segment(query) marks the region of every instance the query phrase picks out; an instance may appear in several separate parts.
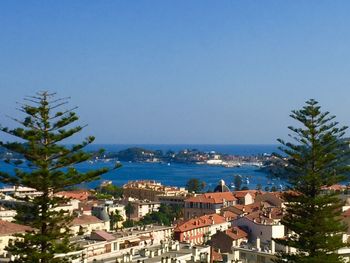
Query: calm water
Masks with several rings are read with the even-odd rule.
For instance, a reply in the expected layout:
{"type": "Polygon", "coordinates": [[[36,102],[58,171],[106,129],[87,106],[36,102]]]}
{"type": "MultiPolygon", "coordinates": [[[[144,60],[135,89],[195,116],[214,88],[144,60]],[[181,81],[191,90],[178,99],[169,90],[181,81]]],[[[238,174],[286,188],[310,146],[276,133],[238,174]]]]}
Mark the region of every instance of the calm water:
{"type": "MultiPolygon", "coordinates": [[[[269,180],[264,173],[258,172],[256,167],[250,166],[244,166],[237,168],[230,168],[202,165],[180,164],[140,163],[132,163],[124,162],[122,167],[106,174],[99,180],[82,185],[87,188],[92,188],[97,186],[104,180],[110,180],[117,185],[122,185],[131,180],[149,179],[158,181],[166,185],[185,186],[187,181],[191,178],[197,178],[206,182],[208,189],[213,189],[217,184],[220,179],[224,180],[229,187],[233,181],[234,175],[239,174],[248,183],[247,186],[251,189],[255,189],[256,185],[260,184],[264,186],[270,185],[280,186],[283,182],[276,180],[269,180]]],[[[168,151],[169,150],[177,151],[183,149],[197,149],[203,151],[214,151],[222,153],[242,155],[254,155],[273,152],[277,149],[276,145],[91,145],[88,150],[93,150],[103,148],[109,151],[118,151],[129,147],[136,146],[143,147],[147,149],[168,151]]],[[[114,161],[108,162],[86,163],[80,164],[77,168],[83,172],[91,169],[105,167],[113,167],[114,161]]],[[[4,171],[11,171],[12,167],[4,163],[0,163],[0,169],[4,171]]]]}
{"type": "MultiPolygon", "coordinates": [[[[256,171],[257,168],[252,166],[244,166],[237,168],[230,168],[202,165],[176,164],[144,163],[121,163],[124,165],[119,169],[105,174],[102,179],[96,182],[90,183],[86,186],[91,187],[97,186],[102,180],[110,180],[117,185],[121,185],[131,180],[149,179],[158,181],[166,185],[181,186],[185,186],[187,181],[191,178],[197,178],[206,182],[207,186],[207,189],[212,189],[217,185],[219,180],[223,179],[228,186],[233,182],[233,177],[239,173],[246,182],[250,183],[246,185],[251,189],[255,189],[256,185],[259,184],[266,186],[272,183],[278,186],[283,183],[277,180],[272,181],[267,178],[266,174],[256,171]]],[[[84,164],[79,168],[83,171],[87,170],[93,167],[102,167],[107,164],[98,163],[88,165],[84,164]]]]}

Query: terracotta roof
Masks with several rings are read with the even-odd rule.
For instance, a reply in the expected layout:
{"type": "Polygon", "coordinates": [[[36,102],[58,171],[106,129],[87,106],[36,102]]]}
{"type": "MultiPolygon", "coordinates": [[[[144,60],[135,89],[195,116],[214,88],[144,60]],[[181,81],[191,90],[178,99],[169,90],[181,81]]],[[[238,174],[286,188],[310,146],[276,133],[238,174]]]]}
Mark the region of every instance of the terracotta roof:
{"type": "Polygon", "coordinates": [[[222,262],[223,260],[222,254],[217,251],[213,249],[212,248],[211,255],[212,259],[211,262],[222,262]]]}
{"type": "Polygon", "coordinates": [[[245,213],[250,213],[256,211],[257,211],[261,208],[260,207],[261,204],[257,202],[247,205],[238,205],[240,204],[232,206],[233,207],[240,210],[245,213]]]}
{"type": "Polygon", "coordinates": [[[249,194],[254,198],[255,198],[257,194],[262,193],[261,191],[257,190],[243,190],[239,191],[234,191],[233,194],[236,198],[242,198],[246,196],[248,194],[249,194]]]}
{"type": "Polygon", "coordinates": [[[0,235],[3,236],[10,235],[18,233],[24,233],[24,232],[32,230],[32,228],[28,226],[18,224],[1,220],[0,221],[0,235]]]}
{"type": "Polygon", "coordinates": [[[242,238],[246,238],[248,237],[248,233],[247,233],[242,229],[239,227],[232,227],[232,228],[225,231],[226,234],[234,240],[237,240],[242,238]]]}
{"type": "Polygon", "coordinates": [[[108,232],[101,230],[96,230],[92,232],[90,238],[94,240],[107,241],[111,241],[116,239],[113,235],[108,233],[108,232]]]}
{"type": "Polygon", "coordinates": [[[82,225],[98,223],[102,223],[103,221],[94,216],[88,215],[83,214],[78,217],[74,218],[72,222],[72,225],[82,225]]]}
{"type": "Polygon", "coordinates": [[[174,231],[179,232],[185,232],[190,230],[204,227],[209,226],[213,224],[218,224],[225,223],[226,219],[222,216],[217,214],[212,214],[208,215],[204,215],[200,217],[191,219],[186,221],[180,225],[177,226],[174,230],[174,231]]]}
{"type": "Polygon", "coordinates": [[[235,201],[236,199],[232,193],[233,192],[217,192],[213,193],[207,193],[203,194],[193,197],[186,199],[185,202],[205,203],[209,203],[220,204],[224,202],[224,200],[227,201],[235,201]]]}
{"type": "Polygon", "coordinates": [[[87,200],[90,195],[91,194],[87,191],[81,190],[78,190],[74,191],[62,191],[55,194],[58,196],[62,196],[66,198],[75,199],[82,201],[83,201],[87,200]]]}
{"type": "Polygon", "coordinates": [[[233,212],[228,210],[222,211],[222,216],[229,220],[233,220],[233,219],[237,218],[237,217],[239,214],[233,212]]]}
{"type": "Polygon", "coordinates": [[[343,218],[344,217],[350,217],[350,209],[347,210],[342,213],[343,218]]]}
{"type": "Polygon", "coordinates": [[[261,223],[272,224],[277,220],[281,219],[283,215],[282,212],[283,211],[279,208],[271,208],[269,212],[259,211],[253,212],[245,216],[248,219],[257,223],[261,223]]]}
{"type": "Polygon", "coordinates": [[[346,188],[346,186],[344,185],[334,184],[336,185],[326,186],[322,186],[321,189],[324,190],[340,191],[345,190],[346,188]]]}

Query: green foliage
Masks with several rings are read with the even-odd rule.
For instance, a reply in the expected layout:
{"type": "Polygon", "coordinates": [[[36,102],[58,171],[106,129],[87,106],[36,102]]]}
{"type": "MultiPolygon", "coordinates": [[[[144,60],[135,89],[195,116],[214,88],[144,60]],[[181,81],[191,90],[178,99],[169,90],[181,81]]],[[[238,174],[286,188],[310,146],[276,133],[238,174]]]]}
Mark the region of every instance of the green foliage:
{"type": "Polygon", "coordinates": [[[117,153],[113,155],[110,156],[115,157],[116,157],[121,161],[143,162],[148,160],[152,160],[154,158],[162,158],[163,154],[162,151],[154,151],[136,147],[132,147],[134,148],[129,148],[125,150],[120,151],[117,153]]]}
{"type": "MultiPolygon", "coordinates": [[[[54,95],[47,92],[41,92],[34,96],[24,98],[26,103],[19,108],[25,115],[23,120],[13,119],[21,126],[13,129],[0,127],[1,131],[17,138],[23,142],[0,142],[1,146],[12,152],[25,158],[27,169],[16,168],[13,173],[6,173],[0,170],[0,181],[5,184],[9,184],[34,188],[42,193],[34,198],[25,198],[15,197],[20,201],[24,201],[26,205],[18,206],[16,220],[20,223],[24,223],[32,227],[32,231],[17,236],[23,238],[16,240],[5,249],[11,254],[19,257],[12,262],[25,263],[53,263],[70,262],[70,258],[55,258],[56,253],[67,253],[76,249],[69,241],[70,236],[69,225],[73,217],[62,211],[54,211],[60,204],[69,200],[61,197],[55,197],[54,194],[67,188],[81,183],[94,180],[109,170],[105,168],[81,173],[74,166],[90,159],[90,154],[83,151],[84,147],[94,141],[94,137],[89,137],[80,144],[68,147],[63,144],[64,140],[81,131],[83,126],[70,127],[78,118],[72,110],[57,111],[61,106],[67,103],[67,99],[54,99],[54,95]]],[[[17,163],[12,163],[15,167],[17,163]]]]}
{"type": "Polygon", "coordinates": [[[99,193],[103,194],[110,195],[110,196],[118,199],[123,197],[123,188],[112,184],[106,184],[108,185],[104,185],[96,189],[99,193]]]}
{"type": "Polygon", "coordinates": [[[195,178],[190,178],[186,184],[186,187],[189,192],[201,193],[205,187],[206,185],[204,181],[200,181],[199,179],[195,178]]]}
{"type": "Polygon", "coordinates": [[[136,222],[130,219],[127,219],[127,220],[123,222],[123,227],[127,228],[130,227],[136,226],[138,224],[136,222]]]}
{"type": "Polygon", "coordinates": [[[97,191],[94,195],[94,197],[98,200],[109,200],[113,198],[114,197],[110,194],[98,192],[97,191]]]}
{"type": "MultiPolygon", "coordinates": [[[[286,239],[276,239],[277,242],[283,245],[296,248],[297,254],[280,253],[277,262],[296,262],[320,263],[344,262],[337,253],[338,249],[346,246],[342,242],[342,234],[346,229],[340,217],[342,203],[335,193],[322,193],[321,187],[325,185],[331,185],[339,182],[344,179],[344,174],[350,170],[347,165],[349,158],[349,149],[341,139],[347,127],[339,127],[333,116],[329,116],[329,112],[321,112],[318,103],[314,100],[309,100],[303,108],[299,110],[292,111],[291,117],[299,123],[301,127],[287,127],[293,132],[290,136],[296,144],[278,139],[282,145],[280,148],[287,157],[288,163],[289,181],[292,191],[285,193],[286,207],[286,213],[281,223],[290,231],[286,239]]],[[[282,160],[285,156],[277,156],[282,160]]]]}
{"type": "Polygon", "coordinates": [[[277,192],[278,191],[277,187],[273,185],[270,189],[270,192],[277,192]]]}
{"type": "Polygon", "coordinates": [[[260,183],[256,185],[256,190],[262,190],[262,185],[260,183]]]}
{"type": "Polygon", "coordinates": [[[123,221],[123,217],[120,214],[118,210],[115,210],[115,212],[112,212],[110,215],[110,222],[111,230],[115,229],[118,222],[123,221]]]}
{"type": "Polygon", "coordinates": [[[139,223],[143,225],[154,224],[165,225],[170,226],[174,220],[180,218],[182,214],[182,210],[181,207],[177,206],[171,206],[163,204],[162,203],[158,211],[155,211],[144,216],[139,222],[139,223]]]}
{"type": "Polygon", "coordinates": [[[133,214],[135,209],[134,208],[131,202],[127,202],[129,203],[125,206],[125,210],[127,218],[130,220],[131,214],[133,214]]]}
{"type": "Polygon", "coordinates": [[[242,184],[243,184],[242,177],[239,175],[235,175],[234,178],[234,182],[235,190],[237,191],[241,190],[242,184]]]}

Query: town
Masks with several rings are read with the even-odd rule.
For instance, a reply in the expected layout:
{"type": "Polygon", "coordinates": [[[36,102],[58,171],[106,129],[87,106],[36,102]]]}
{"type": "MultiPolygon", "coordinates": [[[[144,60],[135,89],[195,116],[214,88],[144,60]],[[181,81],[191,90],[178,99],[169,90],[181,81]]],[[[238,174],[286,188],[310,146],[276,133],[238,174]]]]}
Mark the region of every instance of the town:
{"type": "MultiPolygon", "coordinates": [[[[136,262],[155,263],[216,262],[267,263],[271,262],[279,251],[292,251],[294,248],[284,247],[275,243],[274,239],[283,238],[286,233],[286,228],[280,222],[284,212],[285,204],[283,197],[283,192],[265,192],[261,190],[254,190],[230,191],[223,180],[219,181],[214,191],[200,194],[191,193],[184,188],[165,186],[157,182],[149,180],[131,181],[122,187],[122,194],[118,193],[118,197],[98,195],[96,191],[84,190],[77,190],[63,191],[56,194],[70,200],[56,208],[75,217],[70,226],[72,234],[71,242],[80,248],[75,252],[70,252],[76,256],[72,262],[87,263],[91,262],[118,263],[136,262]],[[151,216],[160,211],[166,212],[177,210],[177,214],[167,224],[156,222],[149,223],[143,219],[151,216]]],[[[10,208],[17,206],[19,197],[33,198],[41,193],[32,188],[24,187],[8,187],[0,189],[0,253],[1,257],[0,262],[7,262],[12,258],[10,254],[6,252],[5,247],[16,238],[16,234],[26,232],[30,227],[13,222],[17,212],[10,208]]],[[[342,209],[342,219],[348,226],[350,222],[350,189],[342,185],[334,185],[329,187],[323,187],[323,192],[336,192],[345,203],[342,209]]],[[[349,232],[343,232],[344,248],[337,251],[345,260],[350,261],[350,249],[345,245],[350,236],[349,232]]],[[[113,189],[111,182],[106,181],[100,188],[113,189]]],[[[68,255],[58,253],[57,257],[63,257],[68,255]]]]}

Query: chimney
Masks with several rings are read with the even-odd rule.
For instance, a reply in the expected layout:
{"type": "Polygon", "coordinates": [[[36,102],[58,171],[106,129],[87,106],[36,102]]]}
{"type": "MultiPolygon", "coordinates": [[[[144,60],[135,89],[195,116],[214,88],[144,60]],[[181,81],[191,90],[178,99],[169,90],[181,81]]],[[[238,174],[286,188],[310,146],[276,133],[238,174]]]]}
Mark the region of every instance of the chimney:
{"type": "Polygon", "coordinates": [[[272,240],[271,243],[271,253],[274,254],[275,252],[275,241],[272,240]]]}
{"type": "Polygon", "coordinates": [[[193,246],[192,249],[192,256],[194,257],[194,261],[197,261],[199,256],[199,252],[197,248],[198,247],[193,246]]]}

